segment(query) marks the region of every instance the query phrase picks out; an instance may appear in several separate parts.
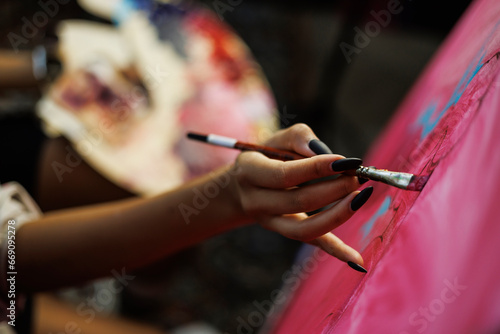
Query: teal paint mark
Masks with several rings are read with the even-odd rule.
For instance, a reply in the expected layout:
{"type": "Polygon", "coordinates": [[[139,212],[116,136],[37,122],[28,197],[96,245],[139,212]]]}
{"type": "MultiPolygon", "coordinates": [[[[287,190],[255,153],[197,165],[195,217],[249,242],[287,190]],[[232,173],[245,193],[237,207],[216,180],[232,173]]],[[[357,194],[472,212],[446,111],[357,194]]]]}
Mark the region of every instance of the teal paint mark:
{"type": "Polygon", "coordinates": [[[392,196],[386,196],[386,197],[381,205],[376,212],[370,219],[369,221],[364,224],[361,228],[363,232],[363,239],[365,239],[370,233],[379,217],[383,216],[389,209],[392,200],[392,196]]]}
{"type": "Polygon", "coordinates": [[[434,116],[437,109],[437,102],[433,101],[427,106],[422,114],[417,121],[417,126],[421,125],[422,129],[420,139],[423,140],[436,126],[441,119],[452,106],[456,105],[472,80],[483,66],[483,60],[485,56],[485,52],[482,48],[476,57],[477,60],[472,62],[467,68],[465,72],[459,81],[445,106],[441,110],[438,115],[434,116]]]}
{"type": "Polygon", "coordinates": [[[481,55],[475,65],[469,64],[468,68],[455,88],[455,89],[447,104],[443,110],[446,110],[457,103],[465,91],[469,84],[482,67],[483,65],[483,60],[485,56],[485,50],[480,51],[481,55]]]}
{"type": "Polygon", "coordinates": [[[422,127],[421,137],[421,141],[424,138],[434,129],[438,122],[441,117],[436,117],[433,121],[431,120],[437,108],[437,102],[431,102],[431,104],[426,108],[424,112],[417,121],[422,127]]]}

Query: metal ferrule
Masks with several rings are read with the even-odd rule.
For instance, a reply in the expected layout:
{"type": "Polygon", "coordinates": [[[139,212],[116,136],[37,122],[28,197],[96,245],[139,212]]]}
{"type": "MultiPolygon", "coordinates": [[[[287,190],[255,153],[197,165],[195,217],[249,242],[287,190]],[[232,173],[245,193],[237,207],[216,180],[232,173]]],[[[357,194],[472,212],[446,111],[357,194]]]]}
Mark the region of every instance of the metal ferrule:
{"type": "Polygon", "coordinates": [[[368,167],[360,166],[356,171],[356,175],[359,177],[365,178],[376,181],[379,181],[401,189],[407,189],[408,185],[410,184],[411,180],[414,175],[409,173],[395,172],[390,171],[381,169],[377,169],[374,167],[368,167]]]}

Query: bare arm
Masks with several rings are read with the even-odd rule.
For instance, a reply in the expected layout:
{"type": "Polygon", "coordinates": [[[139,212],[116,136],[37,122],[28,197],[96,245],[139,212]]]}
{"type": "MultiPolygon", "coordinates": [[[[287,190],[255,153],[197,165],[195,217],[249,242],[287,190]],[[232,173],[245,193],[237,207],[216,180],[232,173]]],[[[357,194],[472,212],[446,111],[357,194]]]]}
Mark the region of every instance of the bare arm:
{"type": "Polygon", "coordinates": [[[38,83],[33,74],[32,52],[26,51],[15,52],[2,49],[4,50],[0,50],[0,88],[10,88],[14,87],[19,88],[23,88],[36,87],[38,83]]]}
{"type": "Polygon", "coordinates": [[[205,188],[217,187],[224,182],[233,182],[226,168],[175,190],[153,198],[136,198],[105,204],[49,213],[39,221],[25,225],[19,232],[17,242],[18,279],[21,286],[32,291],[46,290],[64,285],[73,285],[93,278],[110,275],[113,269],[119,271],[124,268],[128,271],[144,266],[178,250],[189,246],[209,237],[235,227],[249,221],[243,215],[227,186],[220,189],[218,194],[202,203],[201,199],[205,188]]]}
{"type": "Polygon", "coordinates": [[[334,236],[330,231],[343,223],[354,214],[351,203],[358,193],[359,184],[356,177],[347,176],[306,186],[296,187],[305,182],[338,173],[332,170],[331,163],[344,157],[332,154],[317,156],[307,147],[308,141],[316,137],[308,127],[302,125],[278,132],[268,143],[274,147],[291,150],[310,158],[286,162],[269,159],[261,154],[254,152],[242,153],[234,164],[165,194],[149,199],[137,198],[95,206],[56,212],[47,215],[38,222],[25,225],[19,232],[17,242],[18,283],[27,291],[37,291],[80,283],[93,278],[110,275],[113,269],[130,271],[148,264],[209,237],[239,226],[255,221],[267,228],[291,238],[316,244],[327,252],[343,261],[351,261],[362,265],[363,261],[359,253],[334,236]],[[339,202],[330,209],[310,217],[302,213],[317,209],[335,201],[339,202]]]}

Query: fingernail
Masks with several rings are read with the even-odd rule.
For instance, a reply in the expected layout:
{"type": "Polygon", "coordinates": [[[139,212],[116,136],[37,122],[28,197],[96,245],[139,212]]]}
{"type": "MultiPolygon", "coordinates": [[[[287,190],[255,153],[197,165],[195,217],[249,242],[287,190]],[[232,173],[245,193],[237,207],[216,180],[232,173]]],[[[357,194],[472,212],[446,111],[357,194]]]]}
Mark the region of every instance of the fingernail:
{"type": "Polygon", "coordinates": [[[372,188],[371,186],[364,189],[357,195],[355,197],[351,202],[350,206],[353,211],[356,211],[367,202],[373,191],[373,186],[372,188]]]}
{"type": "Polygon", "coordinates": [[[370,180],[362,177],[358,177],[358,181],[360,185],[362,185],[370,180]]]}
{"type": "Polygon", "coordinates": [[[359,271],[360,272],[367,273],[367,270],[363,267],[360,265],[350,261],[348,261],[347,264],[352,268],[355,270],[359,271]]]}
{"type": "Polygon", "coordinates": [[[314,139],[310,140],[308,145],[311,150],[315,153],[319,155],[324,154],[333,154],[333,153],[327,145],[323,142],[317,139],[314,139]]]}
{"type": "Polygon", "coordinates": [[[359,167],[362,163],[362,160],[358,158],[343,158],[345,159],[340,159],[333,162],[331,165],[332,170],[338,172],[355,169],[359,167]]]}

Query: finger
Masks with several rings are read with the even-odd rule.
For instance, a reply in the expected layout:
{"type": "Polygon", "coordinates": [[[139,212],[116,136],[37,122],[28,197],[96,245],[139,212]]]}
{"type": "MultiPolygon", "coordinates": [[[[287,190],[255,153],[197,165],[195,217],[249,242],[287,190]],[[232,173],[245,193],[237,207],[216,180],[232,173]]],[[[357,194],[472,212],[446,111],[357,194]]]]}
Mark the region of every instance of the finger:
{"type": "Polygon", "coordinates": [[[319,152],[318,149],[326,153],[331,153],[331,150],[326,147],[326,145],[319,140],[310,127],[302,123],[300,123],[279,131],[264,144],[270,146],[280,149],[296,152],[306,157],[310,157],[315,155],[319,152]]]}
{"type": "MultiPolygon", "coordinates": [[[[327,253],[333,256],[342,261],[346,262],[350,261],[354,263],[364,266],[364,261],[360,253],[348,245],[345,244],[342,240],[332,233],[328,232],[308,242],[310,244],[316,246],[320,248],[327,253]]],[[[290,215],[289,218],[299,221],[307,219],[309,217],[304,213],[299,213],[301,214],[290,215]]]]}
{"type": "Polygon", "coordinates": [[[354,213],[358,209],[368,200],[374,188],[368,187],[361,192],[357,191],[351,193],[331,208],[309,217],[305,219],[299,219],[294,215],[289,215],[270,217],[261,222],[262,225],[269,229],[277,232],[289,238],[307,242],[317,238],[329,232],[342,224],[350,218],[354,213]]]}
{"type": "Polygon", "coordinates": [[[345,244],[342,240],[332,233],[329,232],[313,240],[309,243],[317,246],[327,253],[333,256],[342,261],[347,262],[349,261],[363,266],[364,261],[360,253],[351,247],[345,244]]]}
{"type": "Polygon", "coordinates": [[[348,176],[342,176],[334,180],[329,180],[291,189],[285,190],[257,188],[249,188],[247,191],[248,199],[247,208],[253,215],[258,216],[264,214],[278,215],[312,211],[323,207],[334,202],[338,201],[357,189],[360,185],[356,177],[348,176]]]}
{"type": "Polygon", "coordinates": [[[341,155],[321,155],[303,159],[283,162],[278,160],[270,159],[257,152],[244,152],[238,156],[237,163],[240,166],[244,166],[244,174],[240,175],[245,178],[246,182],[255,186],[274,189],[280,189],[292,187],[309,181],[340,173],[332,170],[332,163],[343,158],[341,155]]]}

